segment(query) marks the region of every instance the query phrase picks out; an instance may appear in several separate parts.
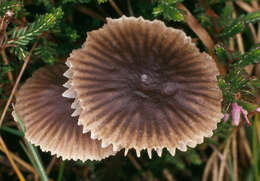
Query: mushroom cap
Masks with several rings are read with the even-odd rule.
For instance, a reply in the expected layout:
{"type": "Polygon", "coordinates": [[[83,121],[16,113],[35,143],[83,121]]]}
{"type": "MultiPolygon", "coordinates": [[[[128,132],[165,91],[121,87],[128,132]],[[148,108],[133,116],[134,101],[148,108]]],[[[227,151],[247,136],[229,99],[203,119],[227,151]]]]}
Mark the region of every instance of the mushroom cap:
{"type": "Polygon", "coordinates": [[[183,31],[165,26],[163,22],[157,20],[151,21],[141,18],[128,17],[124,16],[118,19],[107,19],[107,23],[100,29],[87,33],[87,39],[82,48],[73,51],[68,59],[69,71],[73,72],[71,81],[82,109],[79,120],[79,124],[83,125],[83,132],[91,132],[94,138],[102,139],[102,143],[107,145],[112,144],[114,151],[124,147],[127,153],[128,149],[134,148],[139,156],[141,150],[147,149],[149,156],[154,148],[160,156],[163,148],[167,148],[174,156],[176,148],[186,152],[187,146],[194,147],[198,144],[203,142],[203,138],[211,136],[222,116],[221,111],[221,92],[218,86],[216,77],[219,73],[214,61],[208,54],[200,52],[183,31]]]}
{"type": "Polygon", "coordinates": [[[66,69],[66,65],[58,64],[54,66],[48,66],[41,68],[34,73],[32,77],[28,79],[18,92],[15,108],[22,120],[26,130],[25,133],[25,137],[32,143],[40,147],[44,151],[49,151],[54,155],[60,156],[64,159],[71,159],[75,160],[79,159],[83,161],[88,160],[100,160],[114,154],[113,150],[111,145],[105,148],[101,148],[101,141],[95,140],[90,138],[90,133],[83,134],[82,126],[77,126],[78,117],[71,117],[72,112],[71,105],[74,99],[69,99],[62,96],[62,93],[67,89],[62,86],[67,80],[63,75],[66,69]]]}

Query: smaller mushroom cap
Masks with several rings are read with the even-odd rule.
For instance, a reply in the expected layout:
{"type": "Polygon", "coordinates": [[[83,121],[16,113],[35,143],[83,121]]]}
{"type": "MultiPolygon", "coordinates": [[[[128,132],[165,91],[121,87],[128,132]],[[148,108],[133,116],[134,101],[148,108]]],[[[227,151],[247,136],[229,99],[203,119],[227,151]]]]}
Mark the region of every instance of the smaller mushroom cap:
{"type": "Polygon", "coordinates": [[[112,149],[112,145],[105,148],[101,148],[101,141],[95,140],[90,138],[90,133],[86,134],[83,134],[82,127],[77,125],[78,117],[70,117],[73,112],[71,105],[74,100],[63,97],[62,93],[67,89],[62,86],[67,80],[63,75],[66,69],[65,65],[58,64],[54,66],[49,66],[41,68],[35,72],[31,78],[29,78],[19,91],[15,107],[16,111],[19,115],[25,126],[26,131],[25,136],[30,142],[40,147],[44,151],[49,151],[53,154],[60,156],[64,159],[71,159],[75,160],[79,159],[83,161],[88,160],[100,160],[116,153],[112,149]]]}

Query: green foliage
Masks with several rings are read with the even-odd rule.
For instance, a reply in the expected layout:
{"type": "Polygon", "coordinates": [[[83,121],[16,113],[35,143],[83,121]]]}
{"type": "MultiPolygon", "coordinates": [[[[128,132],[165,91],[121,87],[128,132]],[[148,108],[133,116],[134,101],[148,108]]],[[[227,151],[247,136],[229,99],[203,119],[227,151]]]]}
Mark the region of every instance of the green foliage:
{"type": "MultiPolygon", "coordinates": [[[[62,0],[63,5],[64,4],[69,3],[89,3],[92,1],[90,0],[62,0]]],[[[99,1],[98,1],[99,3],[101,2],[99,1]]],[[[105,2],[105,1],[104,0],[104,2],[105,2]]]]}
{"type": "Polygon", "coordinates": [[[51,13],[44,15],[38,17],[36,21],[21,29],[15,28],[12,34],[11,39],[6,43],[10,44],[14,44],[20,46],[24,46],[28,45],[29,42],[33,40],[38,36],[45,31],[49,30],[51,28],[55,25],[57,20],[61,19],[63,13],[61,9],[62,8],[57,8],[51,13]]]}
{"type": "Polygon", "coordinates": [[[29,53],[26,49],[26,47],[25,47],[17,46],[19,47],[11,48],[10,52],[15,54],[19,60],[23,60],[28,54],[29,53]]]}
{"type": "Polygon", "coordinates": [[[97,0],[99,4],[107,2],[109,0],[97,0]]]}
{"type": "Polygon", "coordinates": [[[166,20],[179,21],[177,22],[184,21],[184,11],[177,8],[177,3],[182,2],[182,0],[160,0],[158,3],[157,7],[155,7],[153,11],[153,15],[156,16],[163,15],[163,16],[166,20]]]}
{"type": "Polygon", "coordinates": [[[206,143],[210,143],[216,146],[220,146],[218,145],[220,144],[218,140],[216,140],[216,138],[225,140],[230,134],[232,130],[232,128],[233,128],[235,127],[230,124],[224,123],[225,122],[221,122],[218,124],[218,128],[220,129],[216,129],[214,132],[214,136],[216,137],[207,138],[206,141],[205,139],[206,143]]]}
{"type": "Polygon", "coordinates": [[[44,6],[47,10],[51,10],[52,6],[51,1],[49,0],[36,0],[36,4],[42,6],[44,6]]]}
{"type": "Polygon", "coordinates": [[[66,23],[62,22],[64,23],[59,23],[58,26],[57,25],[53,31],[57,34],[58,34],[58,36],[68,40],[68,41],[75,42],[79,37],[79,36],[76,30],[67,23],[66,23]]]}
{"type": "Polygon", "coordinates": [[[164,159],[166,163],[176,166],[177,169],[181,170],[185,169],[186,166],[185,163],[181,157],[176,155],[175,155],[174,159],[170,154],[166,154],[166,155],[164,159]]]}
{"type": "Polygon", "coordinates": [[[228,61],[228,54],[225,48],[222,46],[218,44],[219,45],[216,45],[214,49],[215,51],[215,53],[220,61],[224,61],[226,64],[228,61]]]}
{"type": "Polygon", "coordinates": [[[256,63],[260,63],[260,47],[255,47],[257,48],[254,48],[244,54],[239,56],[238,59],[239,57],[239,61],[237,61],[236,60],[235,65],[239,65],[243,67],[244,67],[251,64],[256,63]]]}
{"type": "Polygon", "coordinates": [[[247,23],[256,23],[260,21],[260,11],[257,11],[250,13],[245,16],[244,21],[247,23]]]}
{"type": "Polygon", "coordinates": [[[15,27],[12,33],[11,38],[7,42],[7,44],[17,45],[11,50],[17,55],[19,59],[21,59],[25,58],[28,53],[26,50],[26,46],[32,41],[34,40],[40,35],[44,32],[54,27],[55,24],[62,18],[63,14],[63,12],[61,8],[56,8],[58,9],[54,9],[52,13],[45,14],[38,17],[37,18],[33,23],[31,23],[27,26],[21,29],[15,27]]]}
{"type": "Polygon", "coordinates": [[[220,35],[222,37],[230,37],[234,36],[234,35],[239,33],[243,31],[246,25],[245,21],[244,20],[244,16],[242,16],[234,20],[232,24],[231,25],[226,27],[220,35]]]}
{"type": "Polygon", "coordinates": [[[14,69],[9,65],[3,65],[1,68],[1,72],[4,73],[6,73],[11,71],[14,69]]]}
{"type": "Polygon", "coordinates": [[[250,78],[248,76],[243,68],[238,66],[235,66],[225,77],[221,76],[218,77],[219,86],[222,91],[223,97],[223,110],[226,110],[231,108],[229,107],[231,103],[236,102],[236,94],[240,93],[243,100],[249,101],[253,101],[255,98],[256,93],[256,89],[255,80],[250,78]]]}
{"type": "Polygon", "coordinates": [[[48,41],[44,39],[41,43],[41,44],[36,47],[34,53],[35,55],[40,56],[38,57],[46,63],[49,64],[54,64],[56,61],[55,56],[54,56],[56,51],[57,45],[54,43],[50,41],[48,41]]]}
{"type": "Polygon", "coordinates": [[[203,7],[199,7],[195,9],[194,12],[195,14],[196,12],[196,17],[202,25],[204,27],[212,26],[212,23],[210,18],[206,13],[205,9],[203,7]]]}
{"type": "Polygon", "coordinates": [[[16,14],[21,10],[23,5],[22,4],[20,1],[13,0],[11,1],[1,1],[0,8],[0,16],[2,16],[9,10],[13,11],[14,13],[15,14],[16,14]]]}
{"type": "MultiPolygon", "coordinates": [[[[241,32],[245,29],[249,22],[250,23],[256,23],[260,21],[260,11],[256,11],[258,12],[253,12],[246,15],[242,15],[237,18],[233,20],[231,24],[226,26],[222,33],[221,32],[220,37],[224,38],[231,37],[241,32]]],[[[230,9],[228,9],[228,13],[226,14],[230,14],[230,9]]]]}
{"type": "Polygon", "coordinates": [[[194,150],[193,149],[189,149],[191,150],[187,151],[187,155],[189,162],[190,160],[192,164],[197,165],[201,165],[202,161],[199,154],[194,150]]]}
{"type": "Polygon", "coordinates": [[[232,16],[233,9],[231,5],[226,4],[222,11],[219,19],[218,20],[219,25],[222,26],[226,27],[231,25],[233,21],[232,16]]]}

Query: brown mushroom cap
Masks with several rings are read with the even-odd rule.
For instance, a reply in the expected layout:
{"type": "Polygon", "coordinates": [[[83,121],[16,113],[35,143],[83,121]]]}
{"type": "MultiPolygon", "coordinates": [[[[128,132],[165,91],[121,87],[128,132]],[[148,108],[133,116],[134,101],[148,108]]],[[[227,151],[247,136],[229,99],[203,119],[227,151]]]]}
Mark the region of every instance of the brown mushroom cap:
{"type": "Polygon", "coordinates": [[[208,54],[200,52],[183,31],[167,27],[160,20],[150,21],[140,18],[128,17],[124,16],[118,19],[107,19],[108,23],[103,28],[87,33],[88,37],[82,48],[73,51],[68,60],[70,67],[69,71],[73,72],[71,80],[73,89],[71,92],[75,91],[83,110],[80,115],[79,122],[83,127],[84,132],[90,131],[93,138],[101,139],[104,145],[113,144],[114,151],[124,147],[126,152],[133,147],[139,156],[142,149],[147,149],[150,157],[153,148],[160,155],[164,146],[174,155],[176,147],[184,152],[188,146],[193,147],[198,143],[202,143],[205,136],[211,136],[213,130],[217,127],[217,123],[221,118],[221,93],[218,87],[216,77],[219,73],[215,63],[208,54]]]}
{"type": "Polygon", "coordinates": [[[71,109],[72,99],[64,98],[61,94],[67,89],[62,86],[67,80],[63,75],[67,66],[59,64],[59,65],[43,67],[35,72],[31,78],[29,78],[19,91],[15,107],[24,124],[26,129],[25,136],[30,142],[40,147],[44,151],[49,151],[53,154],[60,156],[64,159],[71,159],[75,160],[79,159],[83,161],[88,160],[100,160],[113,154],[112,145],[106,148],[101,148],[101,141],[90,139],[90,133],[83,134],[82,126],[77,126],[78,117],[71,117],[73,110],[71,109]]]}

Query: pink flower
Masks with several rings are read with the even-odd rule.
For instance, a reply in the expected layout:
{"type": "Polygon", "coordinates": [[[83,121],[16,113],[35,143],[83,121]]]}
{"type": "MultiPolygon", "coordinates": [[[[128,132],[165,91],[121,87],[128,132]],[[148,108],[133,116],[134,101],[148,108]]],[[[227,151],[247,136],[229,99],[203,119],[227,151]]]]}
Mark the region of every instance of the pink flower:
{"type": "Polygon", "coordinates": [[[250,125],[252,124],[249,122],[248,116],[247,118],[248,112],[240,106],[241,111],[244,117],[244,118],[249,126],[250,125]]]}
{"type": "Polygon", "coordinates": [[[240,121],[240,114],[241,110],[240,106],[236,103],[232,103],[232,112],[231,110],[232,114],[232,117],[234,125],[238,126],[240,121]]]}
{"type": "MultiPolygon", "coordinates": [[[[240,121],[240,115],[242,112],[242,114],[248,125],[252,125],[251,124],[249,121],[248,116],[247,118],[248,112],[241,106],[240,106],[235,102],[236,103],[232,103],[232,108],[231,112],[234,125],[237,126],[239,125],[240,121]]],[[[229,117],[229,114],[225,113],[227,114],[224,114],[224,122],[228,122],[227,121],[229,117]]],[[[259,112],[260,112],[260,107],[255,110],[259,112]]]]}
{"type": "Polygon", "coordinates": [[[229,118],[229,114],[227,113],[225,114],[224,115],[223,120],[224,118],[224,123],[226,123],[227,122],[229,118]]]}

